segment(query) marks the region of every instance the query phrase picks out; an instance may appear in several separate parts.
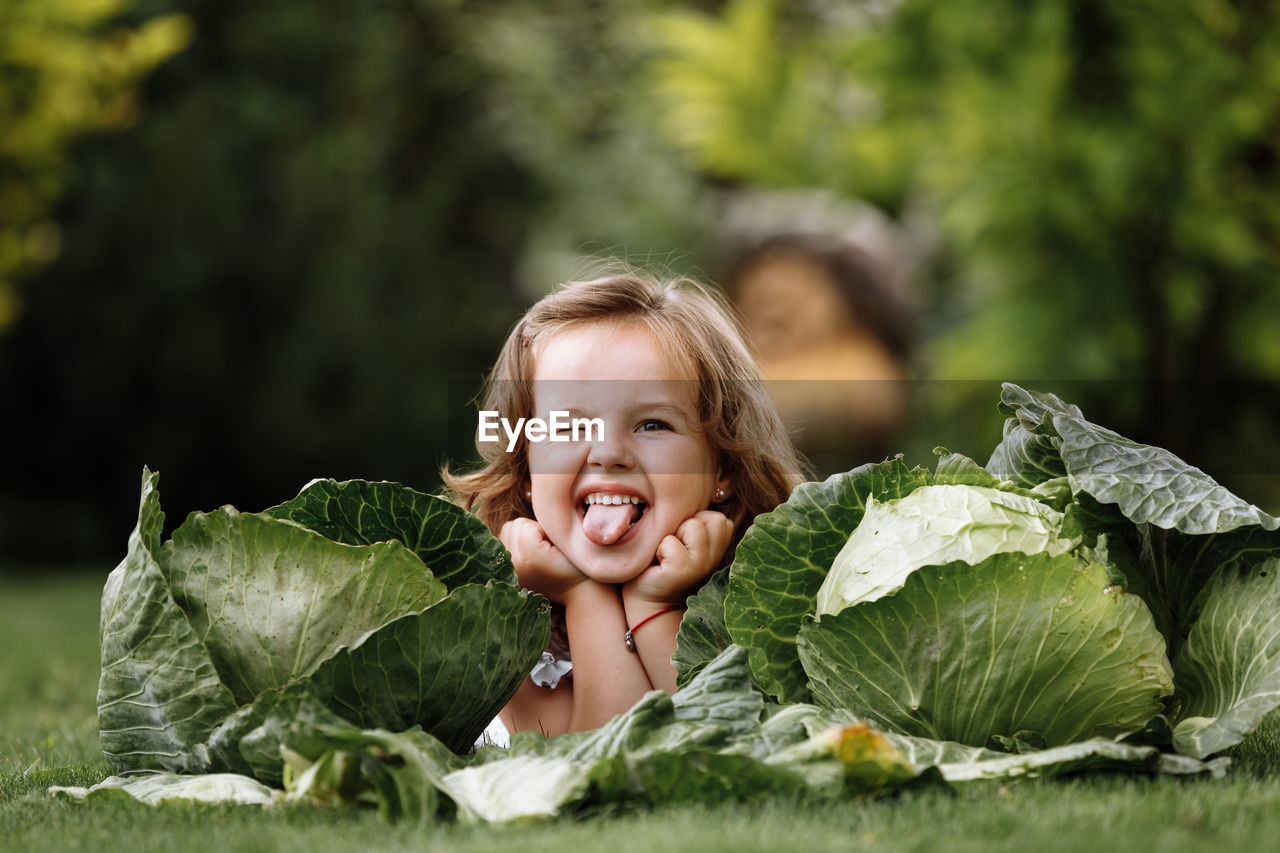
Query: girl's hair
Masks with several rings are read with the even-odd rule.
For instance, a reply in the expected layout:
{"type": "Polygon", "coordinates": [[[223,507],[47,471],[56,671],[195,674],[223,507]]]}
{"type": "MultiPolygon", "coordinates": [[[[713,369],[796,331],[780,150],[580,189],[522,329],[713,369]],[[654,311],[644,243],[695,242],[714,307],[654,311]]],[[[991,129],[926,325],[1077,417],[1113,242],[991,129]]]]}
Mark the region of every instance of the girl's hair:
{"type": "MultiPolygon", "coordinates": [[[[512,330],[486,382],[483,407],[511,420],[533,416],[534,344],[572,325],[596,322],[636,323],[682,356],[694,367],[698,382],[698,414],[722,472],[730,482],[728,498],[713,506],[733,520],[735,527],[734,546],[756,514],[769,511],[787,499],[792,489],[806,478],[806,464],[791,443],[739,325],[722,296],[686,277],[662,282],[641,272],[630,271],[592,280],[566,283],[534,304],[512,330]]],[[[526,439],[522,435],[511,453],[499,443],[476,442],[484,466],[470,474],[454,474],[446,465],[441,475],[459,503],[474,511],[495,534],[506,520],[534,515],[525,491],[529,476],[526,439]]]]}

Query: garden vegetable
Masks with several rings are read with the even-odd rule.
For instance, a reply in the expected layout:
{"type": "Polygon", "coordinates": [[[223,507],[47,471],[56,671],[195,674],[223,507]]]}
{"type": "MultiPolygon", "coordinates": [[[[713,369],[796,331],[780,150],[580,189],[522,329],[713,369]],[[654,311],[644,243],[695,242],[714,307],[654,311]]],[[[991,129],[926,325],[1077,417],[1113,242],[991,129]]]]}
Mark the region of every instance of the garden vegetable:
{"type": "MultiPolygon", "coordinates": [[[[783,703],[812,701],[859,716],[891,732],[983,747],[1026,748],[1164,730],[1166,748],[1199,760],[1239,742],[1280,700],[1280,522],[1164,450],[1139,444],[1085,420],[1079,409],[1056,398],[1006,384],[1001,399],[1007,419],[1002,440],[985,467],[943,450],[935,471],[907,467],[899,457],[799,487],[785,505],[756,519],[738,549],[723,595],[726,635],[749,650],[752,671],[765,692],[783,703]]],[[[697,654],[677,652],[682,678],[697,666],[697,654]]],[[[706,626],[687,645],[705,644],[706,626]]]]}
{"type": "Polygon", "coordinates": [[[339,718],[361,726],[405,729],[419,724],[453,749],[467,749],[528,674],[549,638],[548,602],[517,587],[505,550],[476,518],[449,503],[391,483],[316,481],[291,501],[255,515],[230,508],[191,515],[164,544],[156,474],[144,470],[139,518],[126,558],[109,576],[103,595],[101,629],[102,667],[98,693],[100,738],[113,771],[240,772],[277,785],[281,782],[280,727],[269,722],[312,698],[339,718]]]}

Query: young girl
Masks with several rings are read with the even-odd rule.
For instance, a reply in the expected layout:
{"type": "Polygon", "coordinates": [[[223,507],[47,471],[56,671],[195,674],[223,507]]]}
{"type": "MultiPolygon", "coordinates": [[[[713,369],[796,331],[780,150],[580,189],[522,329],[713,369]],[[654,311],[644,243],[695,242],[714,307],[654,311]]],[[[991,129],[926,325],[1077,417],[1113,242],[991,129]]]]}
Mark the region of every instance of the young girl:
{"type": "Polygon", "coordinates": [[[577,428],[547,435],[521,431],[511,449],[505,433],[498,442],[476,440],[485,467],[470,475],[443,474],[460,501],[497,533],[510,553],[520,584],[555,601],[551,652],[499,716],[508,731],[539,730],[550,735],[599,727],[655,687],[675,692],[675,672],[670,661],[686,599],[718,568],[728,563],[739,538],[756,514],[775,508],[803,478],[802,465],[762,384],[759,371],[730,312],[707,290],[687,280],[664,283],[633,273],[565,285],[536,303],[513,329],[488,380],[485,408],[514,425],[523,417],[550,423],[579,419],[577,428]]]}

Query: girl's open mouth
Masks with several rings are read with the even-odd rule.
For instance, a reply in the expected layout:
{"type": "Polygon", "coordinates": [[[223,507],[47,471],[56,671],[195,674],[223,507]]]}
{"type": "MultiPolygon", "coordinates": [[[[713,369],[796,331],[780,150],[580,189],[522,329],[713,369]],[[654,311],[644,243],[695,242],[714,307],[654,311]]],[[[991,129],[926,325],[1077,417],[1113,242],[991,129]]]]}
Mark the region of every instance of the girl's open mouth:
{"type": "Polygon", "coordinates": [[[581,518],[583,532],[587,539],[598,545],[611,545],[623,538],[634,525],[641,519],[648,508],[648,504],[637,496],[593,491],[584,498],[581,518]]]}

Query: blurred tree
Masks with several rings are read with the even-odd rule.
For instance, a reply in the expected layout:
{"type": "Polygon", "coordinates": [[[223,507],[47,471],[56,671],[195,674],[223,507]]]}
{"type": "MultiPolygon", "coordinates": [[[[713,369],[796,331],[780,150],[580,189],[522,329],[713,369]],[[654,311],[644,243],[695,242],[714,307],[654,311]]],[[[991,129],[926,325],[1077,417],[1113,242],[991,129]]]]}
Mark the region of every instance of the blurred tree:
{"type": "Polygon", "coordinates": [[[0,333],[13,321],[19,311],[15,279],[58,256],[60,232],[50,215],[53,204],[66,187],[71,170],[70,145],[85,133],[124,130],[137,119],[135,87],[139,78],[161,61],[183,48],[190,39],[189,20],[178,14],[158,15],[128,27],[119,21],[128,0],[6,0],[0,7],[0,333]]]}
{"type": "MultiPolygon", "coordinates": [[[[872,201],[898,217],[925,221],[941,235],[941,250],[934,259],[923,374],[935,379],[1137,380],[1133,385],[1080,384],[1069,389],[1093,416],[1180,452],[1218,472],[1270,471],[1269,500],[1279,500],[1276,424],[1280,424],[1280,334],[1280,75],[1280,7],[1264,0],[1109,3],[1104,0],[969,0],[850,5],[815,1],[783,8],[768,0],[731,0],[721,16],[675,12],[658,20],[668,54],[652,67],[657,88],[670,100],[668,131],[722,177],[771,186],[823,186],[872,201]],[[1240,459],[1235,436],[1247,429],[1267,438],[1253,445],[1266,459],[1240,459]]],[[[994,384],[954,382],[926,396],[952,403],[975,392],[989,402],[994,384]]]]}
{"type": "MultiPolygon", "coordinates": [[[[0,387],[12,421],[0,498],[0,552],[33,559],[99,558],[121,551],[134,514],[138,476],[143,463],[162,471],[165,505],[174,513],[226,503],[254,510],[286,498],[313,476],[387,478],[432,490],[450,434],[472,435],[475,413],[451,406],[473,393],[519,308],[512,269],[538,189],[479,120],[486,71],[460,49],[448,2],[380,2],[354,5],[323,0],[263,4],[249,0],[182,0],[196,32],[192,47],[159,69],[145,84],[146,113],[129,134],[96,140],[76,153],[80,179],[57,213],[64,233],[62,257],[29,283],[27,311],[0,346],[0,387]]],[[[167,0],[138,0],[139,15],[168,11],[167,0]]]]}
{"type": "Polygon", "coordinates": [[[665,0],[547,0],[519,5],[499,0],[474,0],[457,4],[453,24],[465,49],[489,74],[484,93],[484,122],[500,145],[537,180],[545,193],[530,227],[521,265],[522,281],[529,295],[542,295],[552,284],[582,274],[583,255],[601,255],[688,272],[706,259],[715,217],[704,181],[687,155],[661,134],[662,102],[645,82],[645,68],[657,50],[649,25],[654,13],[685,5],[665,0]]]}

